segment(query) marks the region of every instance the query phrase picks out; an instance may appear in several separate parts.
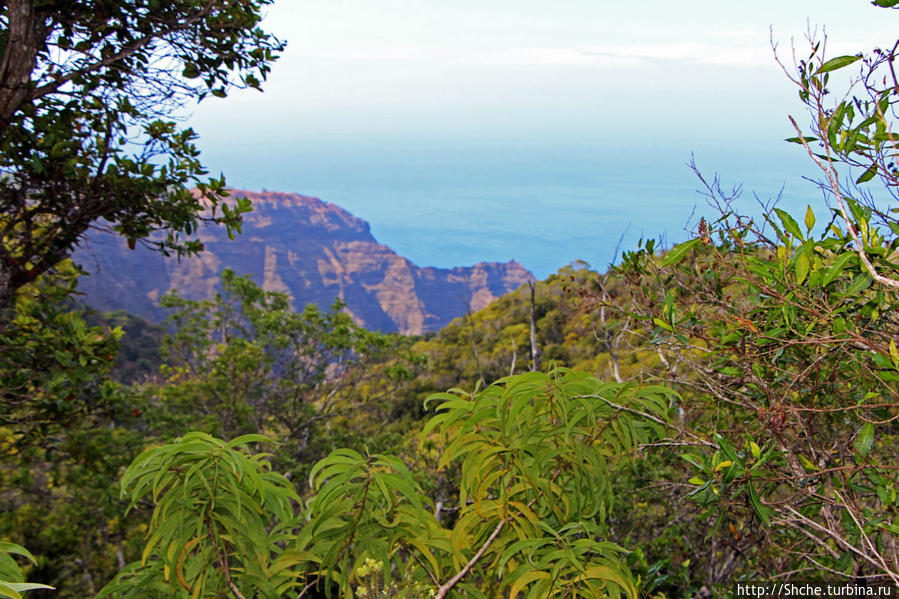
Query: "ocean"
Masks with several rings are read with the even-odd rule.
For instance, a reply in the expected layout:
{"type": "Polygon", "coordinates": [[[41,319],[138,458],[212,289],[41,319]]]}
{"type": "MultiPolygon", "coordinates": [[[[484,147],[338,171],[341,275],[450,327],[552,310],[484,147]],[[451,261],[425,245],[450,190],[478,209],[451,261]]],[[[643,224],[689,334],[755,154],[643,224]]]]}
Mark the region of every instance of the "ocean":
{"type": "Polygon", "coordinates": [[[322,142],[268,139],[263,146],[231,146],[211,153],[212,166],[225,172],[231,186],[255,190],[267,189],[312,195],[338,205],[370,223],[374,238],[421,266],[454,267],[485,261],[519,261],[540,279],[579,259],[602,271],[623,251],[635,248],[640,238],[661,238],[664,247],[686,239],[701,215],[710,220],[717,216],[698,192],[701,183],[686,164],[693,155],[704,176],[710,179],[719,173],[726,188],[742,183],[742,197],[735,206],[742,212],[757,216],[761,212],[756,197],[766,202],[782,193],[781,207],[803,216],[807,204],[825,211],[820,192],[804,178],[817,175],[800,147],[778,140],[730,145],[720,140],[693,140],[661,146],[651,140],[614,147],[610,144],[482,143],[470,139],[435,143],[419,140],[378,143],[347,139],[322,142]]]}

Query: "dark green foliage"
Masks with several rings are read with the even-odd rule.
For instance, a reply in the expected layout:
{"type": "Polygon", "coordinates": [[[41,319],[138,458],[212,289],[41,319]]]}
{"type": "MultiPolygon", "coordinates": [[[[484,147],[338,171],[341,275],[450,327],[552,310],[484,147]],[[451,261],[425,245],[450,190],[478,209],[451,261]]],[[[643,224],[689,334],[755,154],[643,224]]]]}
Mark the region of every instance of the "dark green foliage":
{"type": "Polygon", "coordinates": [[[441,471],[454,462],[460,465],[458,514],[451,527],[443,527],[433,513],[433,505],[404,462],[392,455],[364,455],[349,449],[336,449],[310,470],[311,494],[300,517],[293,516],[299,499],[285,477],[270,473],[266,454],[251,456],[241,447],[270,440],[254,434],[226,443],[202,433],[190,433],[174,443],[145,451],[127,470],[122,483],[133,504],[149,494],[156,504],[141,562],[128,566],[100,597],[202,596],[232,592],[236,597],[281,597],[286,591],[313,587],[349,599],[360,586],[380,592],[397,571],[402,573],[403,596],[432,596],[442,599],[452,592],[481,598],[497,589],[508,589],[510,597],[637,597],[636,585],[620,556],[626,551],[610,539],[607,520],[612,504],[610,467],[667,430],[671,391],[661,388],[601,382],[582,373],[558,370],[507,377],[474,395],[455,391],[432,396],[438,410],[421,434],[425,451],[436,451],[441,471]]]}
{"type": "Polygon", "coordinates": [[[262,10],[271,0],[83,1],[50,1],[16,0],[0,5],[0,47],[4,67],[0,76],[0,203],[0,323],[4,323],[15,291],[64,259],[92,225],[109,228],[135,242],[139,239],[165,252],[192,253],[202,248],[191,236],[203,220],[222,222],[231,231],[239,231],[240,213],[250,209],[246,200],[227,205],[223,179],[207,179],[194,142],[197,135],[170,120],[179,107],[211,94],[222,97],[234,85],[258,88],[283,44],[258,28],[262,10]]]}
{"type": "Polygon", "coordinates": [[[162,348],[166,360],[161,372],[165,381],[144,385],[141,389],[153,427],[164,437],[194,428],[225,438],[253,432],[264,432],[280,444],[275,463],[280,470],[302,477],[314,461],[343,442],[351,442],[353,426],[333,426],[336,419],[348,414],[375,399],[352,397],[350,391],[370,382],[375,373],[367,367],[388,358],[398,370],[384,372],[385,383],[404,377],[400,337],[371,332],[355,324],[338,301],[325,312],[311,304],[295,313],[286,294],[264,291],[249,279],[226,269],[222,276],[222,290],[213,300],[198,302],[170,294],[163,298],[163,305],[175,311],[167,322],[173,332],[164,338],[162,348]]]}
{"type": "Polygon", "coordinates": [[[105,379],[116,355],[121,330],[88,325],[82,312],[73,309],[69,298],[75,287],[78,273],[70,263],[65,263],[18,294],[9,320],[0,332],[0,425],[11,437],[12,447],[40,446],[50,451],[61,429],[82,423],[83,419],[110,418],[115,417],[116,386],[105,379]]]}
{"type": "Polygon", "coordinates": [[[122,335],[119,341],[119,349],[114,366],[110,372],[110,377],[119,383],[126,384],[140,382],[157,377],[163,361],[161,351],[165,327],[124,311],[116,311],[102,314],[89,312],[86,318],[89,323],[122,330],[122,335]]]}

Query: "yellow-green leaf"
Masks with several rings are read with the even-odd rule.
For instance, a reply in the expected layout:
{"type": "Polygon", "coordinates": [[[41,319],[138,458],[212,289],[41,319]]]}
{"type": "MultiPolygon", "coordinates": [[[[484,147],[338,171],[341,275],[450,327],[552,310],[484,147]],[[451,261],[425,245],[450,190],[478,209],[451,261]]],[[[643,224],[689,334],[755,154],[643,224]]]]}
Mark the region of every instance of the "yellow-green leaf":
{"type": "Polygon", "coordinates": [[[854,444],[855,447],[862,456],[867,456],[874,444],[874,427],[872,423],[868,422],[861,427],[856,437],[854,444]]]}
{"type": "Polygon", "coordinates": [[[797,284],[802,284],[806,278],[809,271],[810,264],[808,257],[805,253],[800,253],[796,258],[795,265],[795,269],[797,284]]]}
{"type": "Polygon", "coordinates": [[[511,587],[510,592],[509,599],[515,599],[519,592],[529,584],[535,581],[549,578],[550,576],[549,572],[539,571],[532,571],[518,577],[511,587]]]}
{"type": "Polygon", "coordinates": [[[758,444],[751,440],[749,444],[750,446],[750,450],[752,455],[754,459],[758,460],[761,454],[761,450],[758,444]]]}
{"type": "Polygon", "coordinates": [[[700,238],[696,238],[677,245],[666,254],[661,263],[661,267],[665,267],[677,264],[683,259],[690,249],[700,242],[700,238]]]}
{"type": "Polygon", "coordinates": [[[720,463],[715,467],[714,472],[718,472],[725,468],[730,467],[733,463],[733,462],[729,460],[725,460],[720,463]]]}
{"type": "Polygon", "coordinates": [[[827,61],[817,70],[816,74],[821,74],[843,68],[861,59],[863,57],[860,55],[847,55],[836,57],[827,61]]]}

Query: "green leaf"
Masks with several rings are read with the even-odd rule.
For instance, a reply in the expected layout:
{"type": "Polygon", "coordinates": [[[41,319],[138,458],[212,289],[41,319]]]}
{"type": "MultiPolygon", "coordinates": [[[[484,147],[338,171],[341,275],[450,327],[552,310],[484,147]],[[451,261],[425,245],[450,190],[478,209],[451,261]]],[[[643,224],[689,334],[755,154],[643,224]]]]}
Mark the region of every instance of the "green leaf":
{"type": "Polygon", "coordinates": [[[855,257],[854,252],[843,252],[827,270],[822,277],[820,284],[822,288],[825,287],[836,279],[843,271],[849,261],[855,257]]]}
{"type": "Polygon", "coordinates": [[[662,268],[674,265],[680,262],[693,247],[698,244],[702,240],[695,238],[677,245],[666,254],[661,263],[662,268]]]}
{"type": "Polygon", "coordinates": [[[770,508],[762,504],[751,480],[747,481],[747,485],[750,503],[753,509],[760,519],[767,525],[770,523],[770,508]]]}
{"type": "Polygon", "coordinates": [[[0,584],[7,586],[6,587],[18,592],[40,589],[55,590],[55,588],[51,586],[37,583],[32,583],[24,582],[20,583],[8,582],[4,582],[0,584]]]}
{"type": "Polygon", "coordinates": [[[805,279],[809,271],[810,263],[807,255],[804,252],[797,255],[795,263],[795,270],[797,283],[801,285],[805,279]]]}
{"type": "Polygon", "coordinates": [[[539,571],[531,571],[520,576],[516,579],[510,590],[509,599],[514,599],[522,589],[532,582],[539,580],[551,578],[549,572],[539,571]]]}
{"type": "Polygon", "coordinates": [[[803,239],[803,236],[797,223],[790,214],[780,209],[774,208],[783,225],[785,230],[793,235],[798,239],[803,239]]]}
{"type": "Polygon", "coordinates": [[[750,445],[751,454],[755,460],[759,459],[761,454],[761,450],[758,444],[754,441],[750,441],[749,445],[750,445]]]}
{"type": "Polygon", "coordinates": [[[784,140],[791,143],[802,144],[804,140],[804,142],[809,143],[817,141],[817,137],[806,136],[802,137],[793,137],[787,138],[784,140]]]}
{"type": "Polygon", "coordinates": [[[847,66],[854,63],[862,58],[861,54],[856,55],[847,55],[836,57],[825,62],[816,72],[816,74],[820,74],[833,71],[847,66]]]}
{"type": "Polygon", "coordinates": [[[653,321],[657,326],[669,331],[673,331],[674,330],[672,326],[668,323],[654,316],[653,321]]]}
{"type": "Polygon", "coordinates": [[[272,441],[267,437],[260,434],[246,434],[235,438],[226,444],[226,448],[233,448],[251,443],[269,443],[272,441]]]}
{"type": "Polygon", "coordinates": [[[872,163],[870,167],[857,179],[856,184],[864,183],[873,179],[877,172],[878,168],[877,163],[872,163]]]}
{"type": "Polygon", "coordinates": [[[0,541],[0,553],[15,554],[25,557],[35,565],[37,562],[33,555],[26,549],[20,545],[13,543],[4,541],[0,541]]]}
{"type": "Polygon", "coordinates": [[[854,442],[854,445],[857,451],[863,456],[867,456],[874,444],[874,427],[872,423],[866,422],[859,430],[854,442]]]}
{"type": "Polygon", "coordinates": [[[11,599],[21,599],[22,595],[9,585],[13,583],[8,583],[0,582],[0,597],[5,597],[11,599]]]}

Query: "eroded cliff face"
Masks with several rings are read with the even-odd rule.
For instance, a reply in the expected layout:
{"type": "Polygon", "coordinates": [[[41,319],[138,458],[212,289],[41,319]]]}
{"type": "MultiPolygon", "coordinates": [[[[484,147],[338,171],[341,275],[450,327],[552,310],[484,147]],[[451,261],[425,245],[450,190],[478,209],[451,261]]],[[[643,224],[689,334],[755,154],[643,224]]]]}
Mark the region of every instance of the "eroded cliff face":
{"type": "Polygon", "coordinates": [[[371,329],[412,334],[434,331],[465,313],[467,303],[473,311],[483,308],[494,299],[519,287],[533,276],[517,262],[485,263],[450,269],[417,266],[372,238],[368,223],[333,205],[315,198],[288,193],[233,190],[232,195],[249,197],[254,211],[244,216],[243,233],[232,242],[221,227],[207,227],[198,233],[206,251],[190,259],[167,258],[143,248],[129,250],[125,240],[108,234],[94,234],[73,256],[91,275],[81,279],[79,287],[86,303],[100,310],[124,309],[158,321],[166,315],[157,300],[170,289],[178,289],[183,296],[195,299],[209,298],[215,293],[221,271],[228,266],[240,274],[249,274],[267,290],[289,293],[296,308],[312,302],[324,308],[340,297],[355,320],[371,329]]]}

